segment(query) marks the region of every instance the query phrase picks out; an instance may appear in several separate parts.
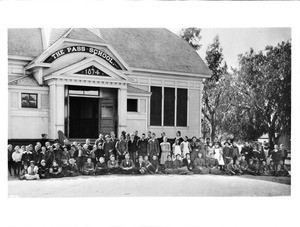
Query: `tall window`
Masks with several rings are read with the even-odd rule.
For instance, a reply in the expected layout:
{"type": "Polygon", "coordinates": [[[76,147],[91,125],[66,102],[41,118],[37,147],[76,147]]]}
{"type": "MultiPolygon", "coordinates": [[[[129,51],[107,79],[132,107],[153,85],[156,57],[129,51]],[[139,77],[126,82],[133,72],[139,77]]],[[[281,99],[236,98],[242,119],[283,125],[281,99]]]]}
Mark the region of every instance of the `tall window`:
{"type": "Polygon", "coordinates": [[[187,116],[188,94],[188,90],[186,89],[177,88],[177,99],[175,96],[175,88],[171,88],[167,87],[163,88],[164,98],[162,95],[162,87],[157,87],[151,86],[151,93],[152,91],[150,106],[150,125],[154,126],[177,126],[186,127],[187,125],[187,116]],[[176,125],[175,124],[175,106],[177,106],[176,119],[176,125]],[[162,113],[162,102],[164,106],[164,110],[162,113]],[[163,123],[162,120],[162,115],[163,117],[163,123]]]}
{"type": "Polygon", "coordinates": [[[175,114],[175,88],[169,88],[165,87],[164,90],[164,126],[174,126],[175,114]]]}
{"type": "Polygon", "coordinates": [[[157,126],[161,126],[162,112],[162,88],[160,87],[156,87],[152,86],[151,89],[151,93],[152,91],[150,106],[151,104],[150,113],[150,125],[157,126]]]}
{"type": "Polygon", "coordinates": [[[24,108],[37,108],[37,94],[27,93],[22,93],[21,96],[21,107],[24,108]]]}
{"type": "Polygon", "coordinates": [[[187,126],[187,89],[183,89],[179,88],[177,90],[177,126],[187,126]]]}

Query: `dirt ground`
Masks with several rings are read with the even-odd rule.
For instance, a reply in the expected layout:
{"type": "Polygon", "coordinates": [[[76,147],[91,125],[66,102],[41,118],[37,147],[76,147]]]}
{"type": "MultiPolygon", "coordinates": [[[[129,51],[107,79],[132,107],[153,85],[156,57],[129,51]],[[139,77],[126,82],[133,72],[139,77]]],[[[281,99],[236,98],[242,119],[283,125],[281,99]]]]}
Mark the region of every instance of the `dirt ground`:
{"type": "Polygon", "coordinates": [[[262,177],[244,176],[225,176],[203,175],[190,175],[186,176],[176,175],[153,175],[139,176],[107,175],[105,176],[81,176],[73,178],[50,179],[34,181],[21,181],[17,179],[9,179],[8,184],[8,189],[9,197],[13,198],[18,197],[86,197],[136,197],[145,196],[149,197],[156,196],[208,196],[289,196],[291,193],[290,178],[274,179],[274,177],[267,177],[266,180],[262,177]]]}

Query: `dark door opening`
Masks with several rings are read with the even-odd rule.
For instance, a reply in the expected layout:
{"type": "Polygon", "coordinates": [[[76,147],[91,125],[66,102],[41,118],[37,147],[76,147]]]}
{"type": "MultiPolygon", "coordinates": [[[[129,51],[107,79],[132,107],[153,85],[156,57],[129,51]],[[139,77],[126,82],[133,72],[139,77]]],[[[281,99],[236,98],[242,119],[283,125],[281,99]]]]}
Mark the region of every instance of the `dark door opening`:
{"type": "Polygon", "coordinates": [[[70,111],[69,112],[69,138],[98,138],[99,114],[99,98],[77,97],[70,97],[69,104],[70,111]]]}

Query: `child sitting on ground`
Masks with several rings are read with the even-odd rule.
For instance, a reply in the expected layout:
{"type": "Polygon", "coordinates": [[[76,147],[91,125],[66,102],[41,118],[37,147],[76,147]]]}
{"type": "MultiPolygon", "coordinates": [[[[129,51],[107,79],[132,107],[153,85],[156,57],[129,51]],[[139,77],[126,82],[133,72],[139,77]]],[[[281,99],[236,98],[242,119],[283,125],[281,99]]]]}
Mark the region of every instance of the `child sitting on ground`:
{"type": "Polygon", "coordinates": [[[62,169],[61,168],[56,161],[53,161],[53,163],[50,169],[49,168],[50,177],[53,178],[61,178],[62,176],[61,171],[62,173],[62,169]]]}
{"type": "Polygon", "coordinates": [[[207,164],[206,164],[209,169],[209,173],[214,175],[218,175],[221,174],[221,169],[220,171],[219,166],[218,159],[215,158],[215,154],[213,153],[214,152],[210,153],[210,159],[209,157],[206,161],[207,164]]]}
{"type": "Polygon", "coordinates": [[[95,173],[97,175],[102,175],[107,173],[108,169],[107,170],[107,165],[106,165],[104,157],[100,157],[99,160],[100,161],[96,164],[95,173]]]}
{"type": "Polygon", "coordinates": [[[169,156],[168,154],[167,158],[167,162],[166,160],[164,167],[164,171],[162,171],[166,174],[173,174],[175,173],[173,167],[173,162],[170,154],[169,156]]]}
{"type": "Polygon", "coordinates": [[[174,169],[177,169],[178,173],[178,174],[185,175],[187,174],[190,175],[194,173],[190,172],[186,166],[183,166],[181,159],[181,155],[178,154],[176,157],[176,160],[174,162],[174,169]]]}
{"type": "Polygon", "coordinates": [[[240,163],[239,159],[236,159],[234,166],[234,171],[236,175],[240,175],[243,174],[243,173],[240,163]]]}
{"type": "Polygon", "coordinates": [[[242,154],[240,163],[241,169],[243,174],[246,174],[248,169],[248,164],[246,160],[244,154],[243,156],[242,154]]]}
{"type": "Polygon", "coordinates": [[[95,175],[94,163],[93,165],[91,158],[89,157],[88,156],[87,161],[84,165],[83,170],[83,175],[95,175]]]}
{"type": "Polygon", "coordinates": [[[136,164],[137,172],[140,174],[146,174],[147,172],[145,163],[143,159],[143,156],[139,156],[139,159],[137,165],[136,164]]]}
{"type": "Polygon", "coordinates": [[[271,174],[270,170],[269,169],[268,165],[267,165],[265,160],[263,160],[261,165],[260,168],[259,172],[260,170],[260,175],[265,176],[270,176],[271,174]]]}
{"type": "Polygon", "coordinates": [[[157,157],[155,154],[152,156],[152,160],[151,163],[154,168],[153,171],[153,173],[160,173],[160,171],[159,162],[157,157]]]}
{"type": "Polygon", "coordinates": [[[49,169],[46,165],[46,161],[45,160],[41,160],[41,165],[38,170],[39,178],[41,179],[45,179],[49,178],[49,169]]]}
{"type": "Polygon", "coordinates": [[[289,176],[289,174],[288,170],[286,166],[283,162],[283,160],[280,160],[278,165],[277,168],[276,173],[275,171],[275,176],[289,176]]]}
{"type": "Polygon", "coordinates": [[[25,174],[26,181],[27,180],[38,180],[39,178],[38,172],[38,168],[35,164],[34,161],[30,161],[30,165],[27,169],[27,174],[25,174]]]}
{"type": "Polygon", "coordinates": [[[72,177],[79,176],[79,172],[76,162],[74,158],[70,158],[69,161],[69,165],[67,167],[66,172],[66,176],[72,177]]]}
{"type": "Polygon", "coordinates": [[[234,167],[233,163],[233,159],[231,158],[228,159],[229,162],[226,166],[226,173],[230,175],[235,175],[234,167]]]}
{"type": "Polygon", "coordinates": [[[120,167],[121,168],[121,172],[124,174],[131,174],[135,173],[135,167],[134,162],[130,159],[130,155],[127,153],[124,160],[122,160],[120,167]]]}
{"type": "Polygon", "coordinates": [[[118,161],[115,160],[115,156],[114,155],[110,155],[110,160],[109,160],[107,165],[108,169],[108,172],[112,174],[116,174],[119,173],[119,166],[118,161]]]}
{"type": "Polygon", "coordinates": [[[193,169],[193,162],[192,162],[190,157],[190,153],[186,153],[186,159],[185,157],[182,161],[183,168],[184,167],[186,166],[189,171],[192,171],[193,169]]]}
{"type": "Polygon", "coordinates": [[[20,173],[19,179],[21,180],[25,180],[27,178],[25,176],[28,172],[27,173],[28,165],[25,163],[24,162],[24,166],[20,173]]]}
{"type": "Polygon", "coordinates": [[[197,155],[199,157],[195,158],[194,163],[194,167],[193,172],[196,174],[208,174],[209,172],[209,168],[207,168],[205,160],[202,156],[202,153],[199,152],[197,155]]]}

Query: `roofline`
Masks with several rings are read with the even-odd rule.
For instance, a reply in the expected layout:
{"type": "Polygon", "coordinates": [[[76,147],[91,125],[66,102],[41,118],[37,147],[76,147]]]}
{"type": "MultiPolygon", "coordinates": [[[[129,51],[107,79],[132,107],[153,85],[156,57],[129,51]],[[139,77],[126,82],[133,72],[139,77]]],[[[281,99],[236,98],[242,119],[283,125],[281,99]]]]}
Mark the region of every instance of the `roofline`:
{"type": "Polygon", "coordinates": [[[34,64],[30,64],[25,67],[25,70],[27,70],[37,67],[41,67],[50,68],[51,66],[51,64],[49,63],[32,63],[34,64]]]}
{"type": "Polygon", "coordinates": [[[21,56],[15,55],[8,55],[8,59],[19,60],[23,60],[30,61],[34,60],[34,57],[21,56]]]}
{"type": "Polygon", "coordinates": [[[131,68],[132,70],[132,72],[137,72],[150,73],[167,74],[172,75],[185,76],[206,78],[211,78],[211,74],[200,74],[194,73],[178,72],[173,71],[159,70],[148,69],[138,68],[131,68]]]}
{"type": "MultiPolygon", "coordinates": [[[[117,52],[110,44],[97,42],[88,41],[72,39],[63,37],[62,37],[54,43],[41,53],[38,57],[30,59],[33,61],[28,64],[28,67],[35,63],[41,59],[41,56],[48,55],[51,53],[51,50],[60,45],[65,41],[67,42],[71,42],[90,45],[103,46],[107,47],[116,57],[121,63],[125,68],[128,71],[132,71],[132,70],[129,66],[117,52]]],[[[72,30],[70,29],[67,33],[66,31],[66,36],[72,30]]]]}

